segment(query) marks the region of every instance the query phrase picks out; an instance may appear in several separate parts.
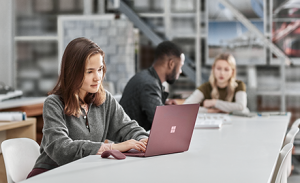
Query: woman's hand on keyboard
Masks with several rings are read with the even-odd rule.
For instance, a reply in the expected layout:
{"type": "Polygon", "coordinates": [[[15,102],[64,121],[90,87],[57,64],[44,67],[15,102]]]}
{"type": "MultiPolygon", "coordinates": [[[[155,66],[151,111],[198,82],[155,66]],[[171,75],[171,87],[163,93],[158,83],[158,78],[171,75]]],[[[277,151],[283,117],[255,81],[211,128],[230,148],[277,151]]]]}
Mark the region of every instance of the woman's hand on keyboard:
{"type": "Polygon", "coordinates": [[[112,144],[112,149],[114,150],[118,150],[122,152],[125,152],[131,149],[135,149],[142,152],[145,152],[146,148],[146,144],[142,141],[137,141],[133,139],[129,139],[131,140],[127,140],[127,141],[116,144],[112,144]]]}

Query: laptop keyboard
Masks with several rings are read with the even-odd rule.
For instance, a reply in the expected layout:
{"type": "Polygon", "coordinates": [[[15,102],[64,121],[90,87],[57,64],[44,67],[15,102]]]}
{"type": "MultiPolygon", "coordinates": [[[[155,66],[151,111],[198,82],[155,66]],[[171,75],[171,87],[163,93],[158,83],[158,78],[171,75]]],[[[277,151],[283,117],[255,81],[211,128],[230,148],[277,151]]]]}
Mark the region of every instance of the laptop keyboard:
{"type": "Polygon", "coordinates": [[[135,149],[132,149],[128,151],[123,153],[123,154],[131,156],[143,156],[146,154],[143,152],[141,152],[135,149]]]}

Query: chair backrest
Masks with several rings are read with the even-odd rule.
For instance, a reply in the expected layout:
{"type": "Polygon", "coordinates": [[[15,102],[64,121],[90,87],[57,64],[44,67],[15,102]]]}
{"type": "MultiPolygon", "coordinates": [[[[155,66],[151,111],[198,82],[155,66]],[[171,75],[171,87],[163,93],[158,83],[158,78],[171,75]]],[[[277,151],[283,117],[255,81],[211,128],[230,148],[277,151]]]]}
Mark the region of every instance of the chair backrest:
{"type": "Polygon", "coordinates": [[[299,128],[300,122],[300,118],[295,121],[293,122],[295,123],[293,123],[291,128],[299,128]]]}
{"type": "MultiPolygon", "coordinates": [[[[292,124],[291,128],[299,128],[300,122],[300,118],[298,119],[292,124]]],[[[300,139],[300,133],[299,131],[296,135],[294,140],[296,141],[296,139],[299,143],[300,139]]],[[[300,154],[295,152],[294,151],[295,155],[299,155],[300,154]]]]}
{"type": "Polygon", "coordinates": [[[286,144],[290,143],[294,143],[294,141],[295,137],[299,130],[299,128],[291,128],[287,134],[286,135],[283,145],[283,148],[286,144]]]}
{"type": "Polygon", "coordinates": [[[40,148],[38,144],[34,140],[26,138],[16,138],[14,139],[9,139],[2,142],[1,147],[5,164],[7,178],[7,182],[9,183],[18,182],[26,179],[28,175],[31,171],[37,159],[40,154],[39,150],[40,148]]]}
{"type": "MultiPolygon", "coordinates": [[[[292,127],[286,135],[283,145],[283,148],[286,144],[290,143],[294,144],[294,140],[299,130],[299,128],[297,127],[292,127]]],[[[292,170],[292,153],[288,155],[287,162],[287,176],[289,176],[291,174],[292,170]]]]}
{"type": "Polygon", "coordinates": [[[287,179],[288,175],[287,166],[288,159],[287,157],[291,154],[293,146],[293,144],[292,143],[288,143],[288,144],[284,146],[280,152],[278,159],[277,164],[274,171],[271,183],[287,183],[287,179]]]}

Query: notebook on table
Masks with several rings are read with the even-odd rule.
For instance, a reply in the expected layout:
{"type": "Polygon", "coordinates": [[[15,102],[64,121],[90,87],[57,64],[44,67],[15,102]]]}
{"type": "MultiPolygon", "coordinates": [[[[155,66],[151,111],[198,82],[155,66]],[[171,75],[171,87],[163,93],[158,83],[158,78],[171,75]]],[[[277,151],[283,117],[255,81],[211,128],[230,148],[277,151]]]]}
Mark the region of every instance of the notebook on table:
{"type": "Polygon", "coordinates": [[[175,105],[157,106],[156,109],[146,149],[147,150],[143,153],[133,149],[129,151],[123,153],[127,156],[133,156],[146,157],[167,154],[182,152],[187,151],[189,147],[195,124],[196,119],[198,114],[199,104],[186,104],[184,105],[175,105]]]}

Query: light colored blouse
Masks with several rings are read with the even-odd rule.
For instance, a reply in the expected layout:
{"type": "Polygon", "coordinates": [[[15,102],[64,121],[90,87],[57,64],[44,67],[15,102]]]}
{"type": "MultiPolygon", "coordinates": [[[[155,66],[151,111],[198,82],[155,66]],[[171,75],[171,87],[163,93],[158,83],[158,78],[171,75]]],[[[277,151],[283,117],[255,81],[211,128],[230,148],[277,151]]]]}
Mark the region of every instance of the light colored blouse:
{"type": "MultiPolygon", "coordinates": [[[[237,81],[238,85],[235,90],[234,98],[231,102],[222,100],[223,99],[217,99],[216,103],[214,107],[221,110],[225,112],[231,112],[236,111],[249,112],[249,110],[247,107],[247,97],[245,84],[241,81],[237,81]]],[[[206,99],[211,99],[210,92],[211,94],[212,88],[208,81],[202,85],[192,93],[192,95],[187,98],[184,103],[185,104],[201,103],[206,99]]],[[[203,107],[200,107],[199,110],[200,113],[204,113],[207,112],[207,108],[203,107]]],[[[219,88],[218,87],[219,92],[224,90],[225,89],[219,88]]]]}

